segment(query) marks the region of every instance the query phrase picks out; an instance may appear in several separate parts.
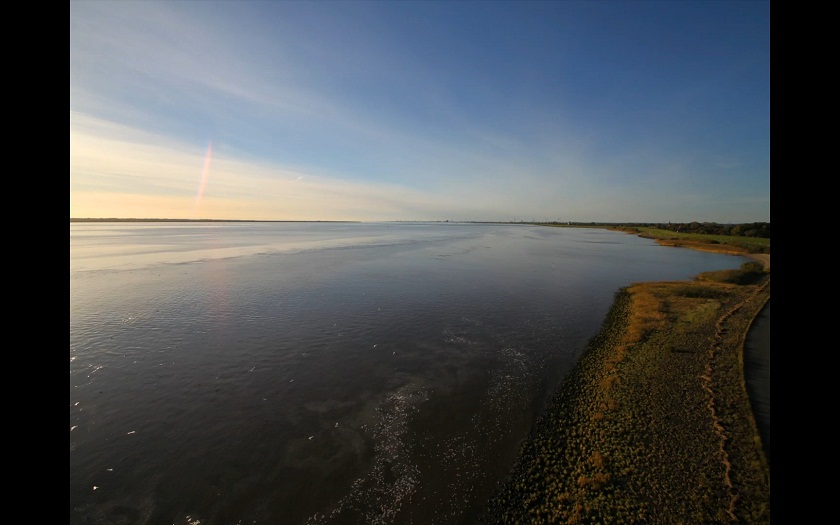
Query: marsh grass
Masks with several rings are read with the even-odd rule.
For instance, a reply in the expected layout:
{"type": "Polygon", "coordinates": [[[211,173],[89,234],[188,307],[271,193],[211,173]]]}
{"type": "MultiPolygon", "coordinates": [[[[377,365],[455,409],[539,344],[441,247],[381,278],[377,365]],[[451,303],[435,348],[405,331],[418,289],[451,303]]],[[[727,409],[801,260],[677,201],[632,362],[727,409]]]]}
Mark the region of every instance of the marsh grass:
{"type": "Polygon", "coordinates": [[[769,523],[769,472],[745,386],[742,357],[743,339],[751,323],[770,296],[769,276],[751,265],[728,275],[687,282],[639,283],[620,290],[599,334],[593,339],[523,446],[519,461],[493,499],[484,518],[491,523],[669,524],[684,523],[769,523]],[[758,274],[750,284],[735,275],[758,274]]]}
{"type": "Polygon", "coordinates": [[[730,235],[722,235],[683,233],[661,229],[645,227],[632,228],[632,232],[644,237],[655,239],[662,244],[689,247],[697,249],[704,249],[703,245],[708,245],[708,249],[715,251],[722,251],[727,247],[731,248],[735,253],[770,253],[770,238],[734,236],[730,235]]]}
{"type": "Polygon", "coordinates": [[[705,272],[698,275],[698,279],[702,281],[708,281],[741,285],[756,284],[762,281],[766,277],[768,273],[762,264],[757,262],[745,262],[739,269],[735,269],[705,272]]]}

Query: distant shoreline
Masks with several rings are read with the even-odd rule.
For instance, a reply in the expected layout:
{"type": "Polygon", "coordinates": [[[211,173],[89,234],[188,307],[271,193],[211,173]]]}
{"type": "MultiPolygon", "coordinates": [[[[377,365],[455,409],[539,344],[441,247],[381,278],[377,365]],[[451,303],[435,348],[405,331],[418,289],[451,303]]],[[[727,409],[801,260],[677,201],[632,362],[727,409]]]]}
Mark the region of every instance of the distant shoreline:
{"type": "Polygon", "coordinates": [[[218,222],[236,222],[253,223],[257,222],[266,223],[357,223],[363,221],[341,220],[287,220],[235,219],[180,219],[140,218],[70,218],[70,223],[89,223],[94,222],[98,223],[109,222],[117,222],[121,223],[130,222],[142,222],[146,223],[153,222],[197,222],[201,223],[218,222]]]}

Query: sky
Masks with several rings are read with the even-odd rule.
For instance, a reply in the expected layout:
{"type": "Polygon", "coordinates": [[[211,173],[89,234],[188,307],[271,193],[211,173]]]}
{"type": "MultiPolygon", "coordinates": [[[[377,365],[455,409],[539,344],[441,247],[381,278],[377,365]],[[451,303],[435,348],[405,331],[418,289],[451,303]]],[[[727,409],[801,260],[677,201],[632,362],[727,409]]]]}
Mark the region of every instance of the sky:
{"type": "Polygon", "coordinates": [[[702,0],[474,1],[70,0],[70,217],[250,220],[665,222],[770,223],[770,0],[702,0]]]}

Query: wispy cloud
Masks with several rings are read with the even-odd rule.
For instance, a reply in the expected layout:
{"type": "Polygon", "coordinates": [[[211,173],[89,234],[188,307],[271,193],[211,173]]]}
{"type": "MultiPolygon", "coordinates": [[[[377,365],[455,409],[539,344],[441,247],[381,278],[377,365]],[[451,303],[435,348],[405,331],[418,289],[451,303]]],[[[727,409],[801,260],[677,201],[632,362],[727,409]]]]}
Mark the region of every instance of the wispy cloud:
{"type": "Polygon", "coordinates": [[[307,220],[394,220],[415,212],[418,219],[433,219],[450,210],[461,209],[465,212],[489,212],[459,193],[446,194],[419,191],[395,184],[354,182],[313,173],[301,173],[291,168],[234,158],[215,150],[198,209],[195,200],[202,183],[206,152],[188,144],[174,143],[170,138],[158,136],[80,114],[72,114],[71,119],[70,165],[71,169],[71,217],[122,216],[130,209],[132,217],[153,217],[165,210],[167,218],[225,218],[307,220]],[[109,211],[97,211],[104,205],[109,211]]]}
{"type": "MultiPolygon", "coordinates": [[[[452,218],[500,220],[526,215],[584,220],[644,220],[647,216],[694,213],[695,199],[714,209],[734,195],[759,193],[746,215],[769,213],[769,167],[763,161],[764,115],[733,114],[725,108],[762,108],[754,103],[737,104],[725,79],[708,77],[721,58],[705,49],[707,24],[716,24],[718,6],[662,6],[664,11],[687,9],[709,17],[676,35],[640,17],[638,29],[623,28],[616,34],[598,7],[579,17],[572,3],[538,9],[527,3],[490,3],[468,13],[463,5],[411,3],[303,3],[269,2],[79,2],[71,3],[71,215],[103,216],[130,209],[137,216],[290,219],[361,219],[452,218]],[[681,52],[641,46],[665,43],[675,37],[692,56],[692,62],[675,60],[681,52]],[[213,144],[213,159],[201,198],[197,199],[208,142],[213,144]],[[556,24],[557,20],[579,20],[582,25],[556,24]],[[470,24],[456,23],[469,13],[470,24]]],[[[735,26],[728,49],[734,50],[745,33],[735,26]]],[[[738,56],[738,72],[753,55],[738,56]]]]}

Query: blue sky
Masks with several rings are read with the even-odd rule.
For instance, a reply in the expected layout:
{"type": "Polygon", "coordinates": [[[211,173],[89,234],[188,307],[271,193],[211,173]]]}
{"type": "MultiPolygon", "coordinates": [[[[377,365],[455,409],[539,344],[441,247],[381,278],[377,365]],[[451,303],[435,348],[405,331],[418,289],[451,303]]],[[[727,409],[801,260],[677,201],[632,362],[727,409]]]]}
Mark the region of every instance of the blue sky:
{"type": "Polygon", "coordinates": [[[296,220],[549,220],[593,222],[770,222],[770,111],[769,2],[765,1],[461,1],[154,1],[70,0],[70,217],[296,220]]]}

